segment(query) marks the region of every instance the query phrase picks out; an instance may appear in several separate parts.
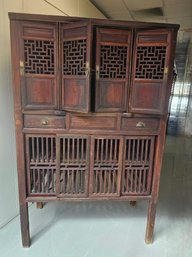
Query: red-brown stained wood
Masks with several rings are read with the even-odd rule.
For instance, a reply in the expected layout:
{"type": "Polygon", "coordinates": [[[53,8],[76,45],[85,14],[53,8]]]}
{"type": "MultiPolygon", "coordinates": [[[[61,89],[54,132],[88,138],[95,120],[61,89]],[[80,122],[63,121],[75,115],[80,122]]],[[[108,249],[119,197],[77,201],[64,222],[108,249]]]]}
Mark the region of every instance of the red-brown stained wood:
{"type": "Polygon", "coordinates": [[[104,20],[41,15],[9,14],[11,21],[12,64],[16,136],[21,229],[23,246],[28,248],[30,244],[28,209],[28,202],[37,202],[40,208],[42,202],[57,201],[121,200],[134,202],[138,200],[148,200],[149,204],[146,234],[146,242],[151,244],[153,236],[158,196],[167,117],[166,116],[171,89],[173,64],[178,25],[104,20]]]}
{"type": "Polygon", "coordinates": [[[24,115],[24,127],[29,128],[39,128],[48,129],[52,128],[59,129],[63,128],[63,130],[66,126],[66,124],[65,117],[52,115],[24,115]]]}
{"type": "Polygon", "coordinates": [[[37,24],[38,23],[21,22],[21,35],[20,42],[21,46],[20,59],[20,74],[21,78],[22,98],[22,104],[23,108],[28,109],[56,109],[58,106],[58,97],[57,93],[58,89],[57,74],[58,43],[57,38],[58,33],[57,28],[55,24],[47,24],[43,23],[37,24]]]}
{"type": "Polygon", "coordinates": [[[96,92],[95,107],[96,111],[101,112],[115,112],[119,111],[122,112],[126,110],[126,106],[128,97],[129,78],[128,73],[130,69],[131,43],[131,31],[127,31],[118,29],[103,29],[99,28],[96,32],[96,62],[95,66],[96,80],[96,92]]]}
{"type": "Polygon", "coordinates": [[[133,77],[132,80],[132,91],[129,106],[131,112],[141,113],[158,114],[163,114],[165,110],[164,110],[166,91],[168,90],[167,86],[167,82],[169,70],[173,68],[169,66],[169,57],[171,53],[170,48],[171,32],[168,30],[155,30],[149,31],[145,30],[141,32],[138,31],[136,35],[134,53],[133,77]]]}
{"type": "Polygon", "coordinates": [[[91,63],[91,23],[77,23],[79,24],[62,25],[60,30],[61,36],[61,43],[60,47],[61,51],[61,55],[62,85],[62,110],[69,110],[79,112],[89,112],[90,108],[90,83],[91,75],[90,71],[91,63]]]}

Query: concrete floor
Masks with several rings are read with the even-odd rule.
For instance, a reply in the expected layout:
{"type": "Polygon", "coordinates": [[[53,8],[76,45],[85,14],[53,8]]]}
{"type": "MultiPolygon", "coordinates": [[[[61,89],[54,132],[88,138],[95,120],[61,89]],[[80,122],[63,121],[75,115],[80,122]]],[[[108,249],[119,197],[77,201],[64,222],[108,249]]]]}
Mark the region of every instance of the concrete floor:
{"type": "Polygon", "coordinates": [[[36,209],[34,204],[29,208],[32,242],[30,249],[23,249],[21,245],[19,217],[16,218],[0,230],[0,257],[71,257],[178,257],[192,257],[192,150],[192,138],[174,137],[169,136],[167,139],[161,182],[159,203],[158,205],[155,232],[155,239],[153,245],[145,245],[144,238],[146,225],[147,209],[147,202],[138,202],[137,206],[133,208],[126,202],[93,202],[71,203],[48,203],[42,210],[36,209]]]}

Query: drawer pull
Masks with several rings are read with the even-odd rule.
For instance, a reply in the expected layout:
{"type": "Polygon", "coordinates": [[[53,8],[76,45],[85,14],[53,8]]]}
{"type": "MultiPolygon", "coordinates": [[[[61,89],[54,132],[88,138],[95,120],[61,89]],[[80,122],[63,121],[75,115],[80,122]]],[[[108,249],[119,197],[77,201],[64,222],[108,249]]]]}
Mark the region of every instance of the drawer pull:
{"type": "Polygon", "coordinates": [[[140,121],[140,123],[139,121],[136,125],[136,127],[142,128],[145,128],[146,126],[146,124],[145,123],[140,121]]]}
{"type": "Polygon", "coordinates": [[[48,125],[48,121],[46,120],[42,120],[42,125],[48,125]]]}

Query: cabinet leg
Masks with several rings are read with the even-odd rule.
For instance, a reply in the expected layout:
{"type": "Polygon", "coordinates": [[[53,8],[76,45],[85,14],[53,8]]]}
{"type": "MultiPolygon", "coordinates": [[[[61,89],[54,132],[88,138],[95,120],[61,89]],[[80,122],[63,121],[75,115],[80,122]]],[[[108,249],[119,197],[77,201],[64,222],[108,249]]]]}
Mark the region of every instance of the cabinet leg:
{"type": "Polygon", "coordinates": [[[26,203],[20,205],[20,215],[21,231],[22,241],[23,247],[30,247],[30,238],[29,223],[28,208],[28,204],[26,203]]]}
{"type": "Polygon", "coordinates": [[[41,209],[42,209],[44,205],[43,202],[36,202],[36,208],[41,209]]]}
{"type": "Polygon", "coordinates": [[[135,207],[137,202],[135,201],[130,201],[130,205],[133,207],[135,207]]]}
{"type": "Polygon", "coordinates": [[[154,227],[155,223],[156,209],[156,205],[153,201],[149,201],[148,211],[147,224],[146,231],[145,242],[148,244],[154,243],[153,242],[154,227]]]}

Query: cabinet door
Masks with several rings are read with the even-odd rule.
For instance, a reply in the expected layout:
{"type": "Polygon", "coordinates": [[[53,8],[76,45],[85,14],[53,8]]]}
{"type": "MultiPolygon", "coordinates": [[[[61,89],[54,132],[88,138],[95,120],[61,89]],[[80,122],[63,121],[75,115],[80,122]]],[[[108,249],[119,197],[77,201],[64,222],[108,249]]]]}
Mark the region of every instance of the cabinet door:
{"type": "Polygon", "coordinates": [[[90,187],[89,192],[91,197],[112,197],[120,195],[120,189],[121,173],[122,167],[123,137],[111,136],[93,136],[91,143],[91,148],[90,171],[90,181],[89,185],[90,187]]]}
{"type": "Polygon", "coordinates": [[[124,195],[149,195],[151,192],[151,186],[152,176],[153,164],[154,148],[155,140],[154,136],[131,136],[125,137],[124,152],[124,157],[122,177],[122,181],[121,194],[124,195]]]}
{"type": "Polygon", "coordinates": [[[53,135],[28,134],[27,134],[25,137],[26,147],[26,165],[27,185],[27,189],[28,195],[33,196],[52,196],[56,195],[56,137],[53,135]]]}
{"type": "Polygon", "coordinates": [[[131,32],[126,30],[114,29],[110,29],[98,28],[96,32],[96,104],[95,109],[99,112],[105,112],[103,111],[112,112],[116,111],[125,112],[126,108],[128,96],[128,90],[129,70],[131,55],[130,51],[131,47],[131,32]]]}
{"type": "Polygon", "coordinates": [[[132,90],[130,102],[130,112],[140,113],[161,114],[165,111],[163,109],[168,88],[167,82],[168,76],[168,69],[170,57],[170,35],[169,31],[157,30],[153,31],[144,31],[136,33],[136,42],[134,52],[135,55],[134,60],[134,65],[132,86],[132,90]]]}
{"type": "Polygon", "coordinates": [[[88,189],[88,182],[89,160],[89,136],[65,135],[57,137],[57,154],[56,152],[57,160],[57,182],[56,188],[57,196],[60,197],[70,198],[71,197],[86,197],[88,189]]]}
{"type": "Polygon", "coordinates": [[[57,92],[57,83],[56,79],[57,69],[57,30],[56,25],[52,24],[48,24],[32,22],[22,22],[21,25],[21,45],[20,64],[20,68],[22,96],[22,106],[26,109],[55,109],[58,107],[57,92]]]}
{"type": "Polygon", "coordinates": [[[77,23],[79,24],[61,25],[61,40],[62,76],[62,109],[64,110],[84,112],[89,112],[90,108],[90,58],[91,44],[91,25],[87,23],[77,23]]]}

